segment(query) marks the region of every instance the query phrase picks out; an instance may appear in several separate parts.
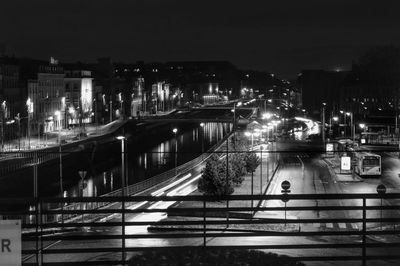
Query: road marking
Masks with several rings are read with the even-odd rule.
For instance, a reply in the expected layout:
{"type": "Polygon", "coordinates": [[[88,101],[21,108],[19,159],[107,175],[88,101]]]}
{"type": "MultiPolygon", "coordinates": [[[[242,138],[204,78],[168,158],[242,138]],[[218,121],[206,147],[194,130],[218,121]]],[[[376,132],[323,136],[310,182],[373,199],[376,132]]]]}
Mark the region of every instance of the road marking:
{"type": "Polygon", "coordinates": [[[182,185],[168,193],[167,196],[174,196],[178,191],[192,183],[198,179],[203,175],[200,174],[198,175],[191,180],[182,185]]]}
{"type": "Polygon", "coordinates": [[[166,190],[182,182],[190,177],[191,177],[191,173],[188,174],[184,176],[180,179],[168,185],[167,186],[160,189],[150,194],[153,196],[155,196],[157,197],[163,194],[164,194],[165,190],[166,190]]]}

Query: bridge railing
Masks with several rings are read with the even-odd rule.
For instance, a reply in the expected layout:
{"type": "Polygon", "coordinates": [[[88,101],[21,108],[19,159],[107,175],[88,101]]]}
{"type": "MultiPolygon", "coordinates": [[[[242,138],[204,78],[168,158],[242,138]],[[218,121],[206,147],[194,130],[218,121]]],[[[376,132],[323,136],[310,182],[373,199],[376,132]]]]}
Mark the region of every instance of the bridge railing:
{"type": "Polygon", "coordinates": [[[23,265],[36,265],[44,262],[53,265],[125,265],[134,252],[170,250],[184,250],[189,248],[205,250],[212,249],[238,250],[237,249],[274,251],[293,254],[288,260],[305,261],[360,261],[364,266],[368,261],[378,265],[381,260],[400,261],[398,252],[400,245],[399,235],[400,231],[399,194],[306,194],[211,196],[161,196],[157,197],[147,196],[118,197],[13,199],[0,198],[0,206],[8,204],[11,200],[16,204],[30,203],[35,207],[29,211],[0,211],[2,215],[12,217],[16,215],[29,217],[35,223],[23,225],[26,233],[22,237],[23,265]],[[114,208],[109,209],[47,210],[42,208],[48,203],[55,204],[73,203],[90,204],[105,202],[115,202],[114,208]],[[114,217],[111,219],[100,219],[96,221],[83,218],[70,223],[63,223],[42,219],[48,214],[55,215],[79,214],[83,217],[96,215],[114,217]],[[267,204],[252,207],[242,203],[259,200],[267,204]],[[334,227],[316,227],[315,224],[334,224],[334,227]],[[256,213],[255,217],[245,215],[249,213],[256,213]],[[73,230],[74,234],[66,234],[73,230]],[[358,225],[353,227],[348,224],[358,225]]]}

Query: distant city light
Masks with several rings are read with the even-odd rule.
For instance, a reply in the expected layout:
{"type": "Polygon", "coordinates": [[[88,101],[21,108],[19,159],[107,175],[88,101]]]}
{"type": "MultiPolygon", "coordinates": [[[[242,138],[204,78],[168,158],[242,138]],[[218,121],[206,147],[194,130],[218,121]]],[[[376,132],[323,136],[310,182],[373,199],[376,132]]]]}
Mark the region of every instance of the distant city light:
{"type": "Polygon", "coordinates": [[[270,113],[266,113],[262,114],[262,119],[270,119],[273,115],[270,113]]]}

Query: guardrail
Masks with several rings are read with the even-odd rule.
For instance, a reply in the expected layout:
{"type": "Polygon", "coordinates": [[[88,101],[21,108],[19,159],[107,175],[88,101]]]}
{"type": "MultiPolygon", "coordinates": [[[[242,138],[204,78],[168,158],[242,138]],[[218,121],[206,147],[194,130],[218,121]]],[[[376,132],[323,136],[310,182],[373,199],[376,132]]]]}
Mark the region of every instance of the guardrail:
{"type": "Polygon", "coordinates": [[[162,196],[158,197],[144,196],[122,197],[14,199],[0,198],[0,206],[8,205],[11,200],[16,204],[31,204],[35,206],[34,210],[20,212],[12,211],[0,211],[1,215],[23,215],[31,218],[35,223],[22,225],[31,232],[22,236],[24,265],[126,265],[130,255],[134,252],[150,250],[155,251],[167,249],[186,249],[190,247],[197,249],[252,249],[291,251],[292,257],[288,260],[307,261],[360,261],[365,266],[367,261],[392,260],[400,260],[398,249],[400,245],[400,222],[399,205],[400,193],[396,194],[322,194],[244,195],[213,197],[209,196],[176,196],[172,197],[162,196]],[[42,208],[46,203],[63,204],[72,202],[86,203],[115,202],[114,209],[46,210],[42,208]],[[88,222],[84,219],[69,223],[62,223],[43,220],[44,215],[56,215],[76,214],[81,215],[115,215],[115,220],[88,222]],[[278,214],[296,213],[297,218],[254,218],[234,219],[229,217],[232,212],[253,212],[278,214]],[[311,231],[305,229],[316,223],[353,223],[358,225],[358,229],[335,227],[330,230],[322,230],[311,227],[311,231]],[[177,213],[196,213],[198,217],[181,219],[173,218],[164,220],[154,219],[157,214],[170,212],[177,213]],[[247,202],[254,200],[280,203],[269,207],[249,207],[235,205],[234,202],[247,202]],[[381,242],[368,240],[371,238],[394,236],[398,238],[381,242]],[[214,212],[225,214],[226,218],[209,217],[214,212]],[[72,228],[80,230],[72,234],[59,233],[72,228]],[[167,202],[175,203],[168,208],[162,208],[160,204],[167,202]],[[191,203],[193,207],[181,207],[180,202],[191,203]],[[231,202],[227,205],[216,206],[216,202],[231,202]],[[151,226],[152,232],[143,231],[147,226],[151,226]],[[320,216],[309,214],[314,212],[324,213],[320,216]],[[89,228],[95,233],[86,233],[89,228]],[[338,200],[345,203],[338,205],[338,200]],[[386,203],[381,205],[382,199],[386,203]],[[129,209],[128,205],[135,206],[129,209]]]}

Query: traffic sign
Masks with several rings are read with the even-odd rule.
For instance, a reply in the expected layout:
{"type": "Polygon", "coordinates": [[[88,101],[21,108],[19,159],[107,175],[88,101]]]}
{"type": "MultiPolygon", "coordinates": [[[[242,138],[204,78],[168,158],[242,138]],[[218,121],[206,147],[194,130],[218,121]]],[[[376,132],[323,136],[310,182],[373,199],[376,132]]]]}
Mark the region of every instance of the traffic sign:
{"type": "Polygon", "coordinates": [[[291,185],[289,181],[286,180],[281,183],[281,188],[286,191],[290,188],[291,185]]]}
{"type": "Polygon", "coordinates": [[[84,179],[87,173],[87,171],[78,171],[79,174],[82,179],[84,179]]]}
{"type": "Polygon", "coordinates": [[[377,189],[378,194],[385,194],[386,192],[386,188],[383,184],[379,184],[381,185],[378,185],[376,191],[377,189]]]}

